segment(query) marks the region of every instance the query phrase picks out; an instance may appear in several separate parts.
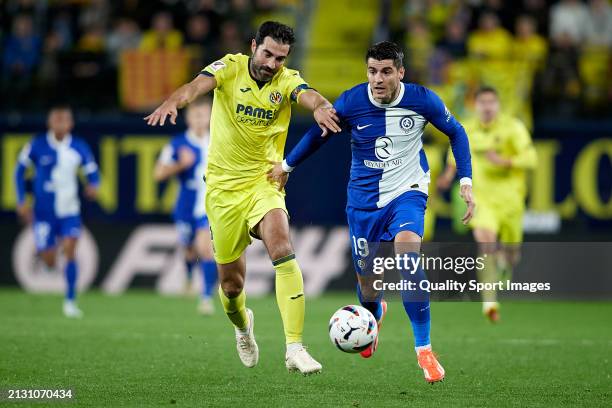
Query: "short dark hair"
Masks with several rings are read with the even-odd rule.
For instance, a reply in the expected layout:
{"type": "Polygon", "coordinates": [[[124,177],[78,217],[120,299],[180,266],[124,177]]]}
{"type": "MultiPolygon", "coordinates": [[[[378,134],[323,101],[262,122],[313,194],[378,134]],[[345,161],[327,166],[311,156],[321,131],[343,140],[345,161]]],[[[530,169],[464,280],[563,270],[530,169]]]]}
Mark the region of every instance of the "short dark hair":
{"type": "Polygon", "coordinates": [[[255,41],[257,46],[261,45],[266,37],[271,37],[275,41],[284,44],[293,45],[295,41],[295,37],[294,32],[292,28],[284,24],[278,22],[272,21],[265,21],[259,28],[255,36],[255,41]]]}
{"type": "Polygon", "coordinates": [[[482,95],[487,93],[491,93],[497,97],[499,97],[498,92],[494,87],[486,85],[484,85],[477,89],[475,93],[475,98],[477,98],[482,95]]]}
{"type": "Polygon", "coordinates": [[[366,62],[371,58],[380,61],[389,59],[393,61],[395,67],[398,68],[402,67],[403,65],[404,54],[400,47],[396,44],[392,42],[388,41],[382,41],[384,42],[379,42],[371,46],[368,50],[366,54],[366,62]]]}

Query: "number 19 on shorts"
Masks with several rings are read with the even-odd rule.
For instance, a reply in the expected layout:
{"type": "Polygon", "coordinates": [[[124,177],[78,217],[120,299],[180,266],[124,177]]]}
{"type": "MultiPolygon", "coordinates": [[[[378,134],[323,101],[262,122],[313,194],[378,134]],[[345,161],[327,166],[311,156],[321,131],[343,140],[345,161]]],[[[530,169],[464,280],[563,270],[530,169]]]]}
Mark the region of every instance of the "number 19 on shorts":
{"type": "Polygon", "coordinates": [[[367,257],[369,254],[368,241],[364,238],[356,238],[354,234],[352,237],[353,243],[353,250],[355,254],[363,258],[367,257]]]}

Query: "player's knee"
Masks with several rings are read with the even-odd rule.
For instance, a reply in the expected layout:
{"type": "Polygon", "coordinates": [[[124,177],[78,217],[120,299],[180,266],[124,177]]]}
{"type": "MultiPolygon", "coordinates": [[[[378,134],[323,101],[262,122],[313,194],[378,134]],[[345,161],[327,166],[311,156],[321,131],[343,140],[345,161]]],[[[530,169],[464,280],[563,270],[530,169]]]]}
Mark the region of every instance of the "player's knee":
{"type": "Polygon", "coordinates": [[[243,283],[238,281],[232,280],[223,280],[220,284],[222,290],[225,296],[229,298],[234,298],[240,295],[243,289],[243,283]]]}
{"type": "Polygon", "coordinates": [[[196,254],[192,246],[189,246],[185,248],[185,257],[187,261],[195,261],[196,259],[196,254]]]}
{"type": "Polygon", "coordinates": [[[64,255],[67,261],[74,261],[76,256],[76,252],[74,247],[68,247],[64,248],[64,255]]]}
{"type": "Polygon", "coordinates": [[[40,253],[40,256],[43,261],[47,267],[52,268],[54,268],[56,263],[55,251],[53,250],[47,250],[40,253]]]}
{"type": "MultiPolygon", "coordinates": [[[[202,244],[197,247],[196,252],[198,257],[203,260],[213,260],[214,256],[213,255],[213,251],[211,245],[202,244]]],[[[195,252],[194,254],[195,257],[195,252]]]]}

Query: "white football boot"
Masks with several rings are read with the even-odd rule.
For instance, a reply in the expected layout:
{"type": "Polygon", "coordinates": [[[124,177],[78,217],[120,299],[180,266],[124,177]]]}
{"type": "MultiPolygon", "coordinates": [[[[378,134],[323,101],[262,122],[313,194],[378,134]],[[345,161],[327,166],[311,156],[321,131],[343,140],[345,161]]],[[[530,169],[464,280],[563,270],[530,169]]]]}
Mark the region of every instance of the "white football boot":
{"type": "Polygon", "coordinates": [[[197,310],[200,315],[207,316],[213,315],[215,310],[214,304],[211,298],[201,298],[199,302],[197,310]]]}
{"type": "Polygon", "coordinates": [[[290,351],[287,352],[285,361],[287,369],[290,371],[298,371],[305,375],[317,373],[321,372],[323,366],[313,358],[304,347],[300,345],[296,350],[290,351]]]}
{"type": "Polygon", "coordinates": [[[255,340],[254,331],[254,319],[253,312],[247,308],[246,311],[249,322],[247,326],[246,334],[242,333],[238,328],[235,328],[236,335],[237,349],[240,359],[245,366],[250,368],[255,366],[258,362],[259,354],[258,346],[255,340]]]}
{"type": "Polygon", "coordinates": [[[74,301],[66,300],[65,300],[63,304],[63,313],[65,317],[70,318],[81,318],[83,317],[83,313],[78,307],[74,301]]]}

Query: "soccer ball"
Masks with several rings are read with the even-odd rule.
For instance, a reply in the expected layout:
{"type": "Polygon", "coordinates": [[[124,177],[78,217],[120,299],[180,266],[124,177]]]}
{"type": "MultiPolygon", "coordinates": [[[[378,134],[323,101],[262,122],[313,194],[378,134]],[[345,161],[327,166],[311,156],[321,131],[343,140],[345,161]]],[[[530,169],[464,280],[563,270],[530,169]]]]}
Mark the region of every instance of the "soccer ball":
{"type": "Polygon", "coordinates": [[[353,305],[349,305],[341,308],[334,313],[329,322],[329,333],[332,343],[339,349],[344,352],[351,353],[358,353],[364,350],[374,342],[378,332],[378,328],[376,320],[372,313],[361,306],[353,305]]]}

